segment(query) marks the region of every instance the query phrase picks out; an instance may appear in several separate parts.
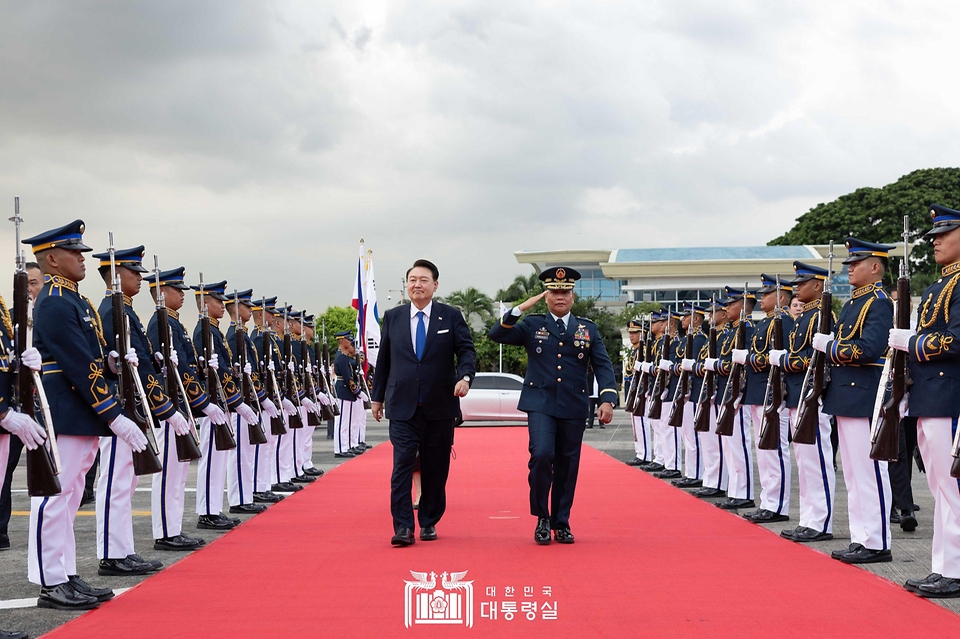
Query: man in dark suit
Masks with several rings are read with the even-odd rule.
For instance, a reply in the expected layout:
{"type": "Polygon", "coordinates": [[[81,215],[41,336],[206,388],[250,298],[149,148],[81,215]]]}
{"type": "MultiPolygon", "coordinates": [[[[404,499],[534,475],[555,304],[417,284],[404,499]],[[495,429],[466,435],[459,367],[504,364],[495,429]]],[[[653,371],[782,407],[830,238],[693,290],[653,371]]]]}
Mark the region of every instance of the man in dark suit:
{"type": "Polygon", "coordinates": [[[460,311],[453,307],[432,301],[438,286],[438,268],[428,260],[417,260],[406,275],[407,292],[411,302],[386,311],[381,330],[382,337],[371,400],[373,417],[379,422],[384,414],[384,404],[390,421],[389,434],[394,450],[394,466],[391,481],[391,508],[395,533],[390,543],[398,547],[415,543],[412,497],[412,474],[419,451],[422,489],[418,512],[421,541],[437,540],[436,524],[444,513],[446,502],[445,490],[455,423],[460,416],[459,399],[467,394],[476,371],[476,355],[470,331],[460,311]]]}
{"type": "Polygon", "coordinates": [[[556,267],[543,271],[539,276],[547,291],[525,301],[504,315],[490,330],[489,337],[497,343],[525,346],[528,358],[528,366],[518,407],[528,413],[529,447],[529,478],[531,514],[539,518],[534,537],[537,544],[550,544],[552,530],[558,543],[574,543],[569,521],[578,474],[581,446],[588,410],[587,365],[592,365],[599,388],[597,416],[602,424],[610,423],[614,405],[618,398],[614,371],[597,326],[591,320],[573,316],[570,311],[574,298],[573,287],[581,275],[572,268],[556,267]],[[549,314],[534,314],[518,322],[522,314],[545,296],[549,314]]]}

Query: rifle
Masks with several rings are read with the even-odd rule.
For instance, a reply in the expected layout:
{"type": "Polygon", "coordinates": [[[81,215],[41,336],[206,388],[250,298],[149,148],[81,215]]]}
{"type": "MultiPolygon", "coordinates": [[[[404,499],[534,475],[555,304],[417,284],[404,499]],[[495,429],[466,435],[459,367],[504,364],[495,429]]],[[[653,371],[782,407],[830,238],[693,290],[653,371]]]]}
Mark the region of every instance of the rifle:
{"type": "MultiPolygon", "coordinates": [[[[735,418],[743,397],[744,391],[745,372],[743,364],[733,362],[717,419],[716,434],[724,436],[732,436],[734,428],[735,418]]],[[[746,348],[746,310],[748,290],[745,282],[743,293],[739,325],[737,326],[733,347],[738,350],[746,348]]]]}
{"type": "MultiPolygon", "coordinates": [[[[240,315],[240,305],[237,292],[235,288],[234,293],[234,310],[236,314],[235,325],[235,346],[238,352],[239,374],[241,381],[241,393],[242,401],[246,402],[255,412],[258,416],[262,414],[262,408],[254,388],[251,374],[246,372],[247,356],[246,330],[240,315]]],[[[247,423],[249,443],[253,445],[266,444],[268,440],[263,430],[260,419],[255,423],[247,423]]]]}
{"type": "MultiPolygon", "coordinates": [[[[710,370],[704,370],[704,377],[694,416],[694,430],[698,432],[709,432],[710,426],[710,413],[715,392],[715,372],[710,370]]],[[[715,295],[711,302],[711,317],[708,338],[708,358],[717,358],[717,336],[715,315],[716,309],[715,295]]]]}
{"type": "Polygon", "coordinates": [[[164,381],[164,390],[181,412],[190,426],[191,432],[185,435],[175,435],[175,442],[178,461],[187,462],[199,459],[203,456],[199,446],[200,440],[196,430],[196,421],[192,415],[187,395],[183,387],[178,367],[174,364],[171,358],[173,350],[172,339],[165,299],[160,283],[158,261],[156,254],[154,260],[155,267],[153,271],[157,297],[155,311],[157,321],[158,335],[163,359],[161,371],[164,381]]]}
{"type": "MultiPolygon", "coordinates": [[[[304,382],[305,390],[318,409],[321,405],[318,400],[317,390],[314,381],[313,374],[311,369],[310,350],[306,340],[305,329],[305,321],[306,313],[304,310],[301,322],[302,326],[300,339],[301,361],[301,375],[304,382]]],[[[315,412],[307,411],[307,425],[316,427],[321,424],[320,418],[315,412]]]]}
{"type": "MultiPolygon", "coordinates": [[[[660,419],[662,414],[662,403],[669,390],[669,378],[670,372],[658,368],[647,412],[647,417],[651,419],[660,419]]],[[[670,360],[671,335],[672,323],[672,311],[668,310],[667,324],[664,335],[663,347],[661,353],[661,359],[665,359],[670,360]]]]}
{"type": "Polygon", "coordinates": [[[960,430],[959,428],[954,436],[951,453],[953,460],[950,473],[951,477],[960,479],[960,430]]]}
{"type": "Polygon", "coordinates": [[[335,387],[330,376],[330,357],[325,330],[325,320],[321,320],[322,330],[322,339],[323,359],[321,363],[323,368],[323,374],[326,386],[328,390],[328,394],[331,398],[331,407],[334,418],[340,415],[340,408],[338,402],[333,401],[334,395],[335,387]]]}
{"type": "MultiPolygon", "coordinates": [[[[892,348],[886,359],[881,377],[872,420],[870,458],[879,461],[897,461],[899,449],[899,425],[901,420],[900,405],[910,383],[909,378],[908,353],[892,348]]],[[[910,299],[909,250],[909,216],[904,216],[904,230],[902,235],[904,242],[904,257],[901,262],[897,288],[898,295],[895,310],[895,326],[899,329],[910,329],[910,299]]]]}
{"type": "MultiPolygon", "coordinates": [[[[210,360],[214,352],[212,341],[212,330],[206,305],[202,272],[199,277],[201,335],[207,391],[210,401],[219,406],[224,412],[226,419],[224,423],[211,423],[215,442],[216,450],[231,450],[237,446],[233,428],[231,424],[230,412],[218,372],[209,365],[210,360]]],[[[228,361],[221,365],[231,365],[228,361]]]]}
{"type": "Polygon", "coordinates": [[[20,360],[22,354],[28,347],[28,307],[29,301],[28,276],[25,265],[26,261],[20,244],[20,227],[22,220],[19,210],[19,198],[15,196],[15,216],[9,219],[16,224],[16,265],[13,287],[13,333],[10,337],[15,351],[12,355],[11,370],[17,377],[13,390],[13,408],[41,423],[46,431],[46,441],[34,450],[25,450],[27,470],[27,487],[29,496],[44,497],[58,495],[62,490],[58,476],[61,464],[51,413],[39,373],[22,364],[20,360]],[[38,403],[43,422],[37,420],[38,403]]]}
{"type": "Polygon", "coordinates": [[[155,426],[146,395],[144,391],[137,367],[128,362],[125,357],[130,348],[129,320],[125,310],[125,304],[116,267],[113,233],[109,232],[109,251],[112,288],[111,295],[114,335],[114,349],[119,355],[117,363],[119,367],[118,375],[121,405],[129,418],[134,421],[147,438],[147,446],[141,452],[133,452],[133,465],[135,475],[140,476],[157,473],[163,469],[159,456],[159,448],[153,430],[155,426]]]}
{"type": "MultiPolygon", "coordinates": [[[[825,386],[826,359],[824,353],[814,350],[810,363],[805,375],[793,432],[793,442],[801,444],[815,444],[819,420],[819,410],[820,398],[825,386]]],[[[830,334],[832,326],[832,303],[831,280],[834,254],[832,240],[829,245],[828,270],[820,302],[818,333],[830,334]]]]}
{"type": "MultiPolygon", "coordinates": [[[[775,450],[779,448],[780,434],[780,411],[783,404],[784,390],[784,384],[781,367],[770,365],[765,393],[763,417],[763,422],[758,439],[758,449],[765,450],[775,450]]],[[[773,332],[771,343],[767,345],[769,350],[783,350],[783,312],[780,304],[781,288],[780,277],[777,273],[776,288],[776,300],[773,321],[773,332]]]]}
{"type": "Polygon", "coordinates": [[[289,308],[284,303],[284,330],[283,355],[285,374],[284,392],[288,399],[295,402],[296,412],[289,417],[289,424],[290,428],[295,429],[303,428],[303,423],[300,412],[301,404],[298,391],[296,385],[296,381],[294,373],[291,369],[291,365],[294,361],[292,349],[292,341],[289,323],[289,308]]]}
{"type": "MultiPolygon", "coordinates": [[[[671,408],[668,419],[668,425],[675,427],[681,427],[683,419],[683,411],[690,394],[690,371],[681,371],[678,384],[673,398],[671,408]]],[[[692,359],[693,355],[693,348],[695,329],[693,323],[695,309],[691,309],[691,314],[685,341],[683,359],[692,359]]]]}
{"type": "MultiPolygon", "coordinates": [[[[646,413],[650,374],[642,371],[635,373],[635,377],[638,378],[638,388],[636,398],[636,403],[632,412],[634,416],[642,417],[646,413]]],[[[643,357],[645,363],[651,363],[653,350],[652,327],[652,315],[647,321],[647,326],[644,338],[643,357]]]]}
{"type": "Polygon", "coordinates": [[[263,363],[262,368],[264,375],[264,388],[267,395],[276,405],[279,415],[270,418],[271,435],[276,436],[283,435],[287,432],[282,414],[282,403],[279,392],[279,385],[275,375],[275,371],[270,369],[273,362],[273,345],[272,330],[267,322],[266,313],[265,298],[262,298],[261,303],[262,323],[263,327],[262,336],[263,363]]]}
{"type": "Polygon", "coordinates": [[[368,410],[372,408],[370,397],[370,390],[367,381],[363,363],[361,360],[361,352],[358,350],[355,356],[356,366],[356,370],[359,376],[362,390],[365,394],[366,398],[363,402],[364,409],[368,410]]]}
{"type": "Polygon", "coordinates": [[[334,403],[328,385],[324,368],[323,350],[321,348],[321,341],[318,334],[315,333],[313,347],[317,378],[320,383],[319,392],[325,395],[329,401],[327,405],[321,405],[321,419],[325,421],[332,419],[336,416],[334,403]]]}

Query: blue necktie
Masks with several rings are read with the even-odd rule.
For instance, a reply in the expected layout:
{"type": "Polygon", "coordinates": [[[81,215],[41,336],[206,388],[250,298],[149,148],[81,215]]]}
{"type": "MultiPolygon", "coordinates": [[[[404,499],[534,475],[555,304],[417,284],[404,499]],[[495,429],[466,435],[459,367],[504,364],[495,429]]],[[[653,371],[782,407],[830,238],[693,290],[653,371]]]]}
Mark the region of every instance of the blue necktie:
{"type": "Polygon", "coordinates": [[[564,319],[557,319],[557,324],[561,335],[565,335],[565,324],[563,320],[564,319]]]}
{"type": "Polygon", "coordinates": [[[417,315],[418,321],[416,329],[416,337],[415,350],[418,360],[422,359],[423,352],[426,338],[426,332],[424,320],[424,315],[423,311],[418,311],[417,315]]]}

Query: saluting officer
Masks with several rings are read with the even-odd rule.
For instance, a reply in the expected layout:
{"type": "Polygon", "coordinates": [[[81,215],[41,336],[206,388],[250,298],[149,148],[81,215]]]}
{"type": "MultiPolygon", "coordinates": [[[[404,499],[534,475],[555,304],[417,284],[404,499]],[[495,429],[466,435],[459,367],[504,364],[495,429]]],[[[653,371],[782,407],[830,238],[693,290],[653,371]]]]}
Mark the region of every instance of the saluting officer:
{"type": "MultiPolygon", "coordinates": [[[[818,407],[818,426],[815,444],[793,444],[798,473],[800,496],[800,520],[797,528],[782,530],[780,534],[785,538],[799,542],[822,541],[832,539],[833,513],[836,477],[833,462],[830,416],[818,407]]],[[[803,303],[803,312],[797,319],[786,345],[786,350],[770,350],[770,364],[783,367],[786,384],[790,423],[794,423],[803,388],[804,378],[813,353],[813,337],[817,328],[820,313],[833,311],[820,308],[821,295],[828,270],[796,261],[794,265],[796,277],[791,283],[796,297],[803,303]]]]}
{"type": "Polygon", "coordinates": [[[694,331],[692,357],[681,359],[680,364],[681,370],[689,373],[689,382],[690,396],[684,404],[681,429],[684,443],[684,469],[682,478],[674,480],[672,484],[681,488],[699,488],[702,484],[703,464],[700,447],[700,434],[694,429],[694,420],[696,404],[701,390],[702,378],[694,375],[694,368],[697,362],[697,356],[707,343],[708,338],[702,329],[703,320],[706,312],[704,308],[688,303],[684,307],[682,327],[685,331],[694,331]]]}
{"type": "MultiPolygon", "coordinates": [[[[724,496],[728,483],[728,469],[724,459],[724,438],[715,433],[717,414],[715,404],[722,391],[721,378],[715,375],[714,380],[715,398],[710,398],[709,423],[709,431],[701,434],[698,439],[703,463],[702,487],[693,490],[691,494],[701,498],[710,498],[724,496]]],[[[718,358],[709,357],[709,343],[705,341],[697,356],[697,362],[693,367],[693,373],[698,378],[696,386],[698,399],[708,370],[716,373],[718,358]]],[[[713,303],[708,309],[711,314],[713,327],[717,335],[718,356],[721,342],[727,323],[727,313],[724,301],[720,300],[713,303]]]]}
{"type": "Polygon", "coordinates": [[[909,354],[912,384],[909,396],[909,415],[917,418],[918,443],[926,471],[928,485],[935,499],[932,572],[926,579],[907,580],[904,587],[924,597],[943,598],[960,597],[960,483],[950,473],[954,458],[951,454],[960,416],[960,393],[956,390],[960,373],[960,293],[956,289],[960,279],[960,212],[933,203],[930,210],[934,227],[926,234],[932,237],[935,261],[941,266],[941,276],[924,291],[918,309],[916,335],[910,329],[890,329],[889,346],[909,354]]]}
{"type": "Polygon", "coordinates": [[[888,266],[889,251],[894,247],[848,237],[845,242],[850,256],[843,262],[847,267],[853,296],[842,307],[834,332],[828,335],[815,333],[812,348],[824,353],[830,368],[830,380],[823,394],[823,411],[836,417],[843,474],[848,496],[848,510],[851,541],[849,548],[833,552],[832,557],[846,563],[872,563],[892,561],[890,546],[892,538],[888,519],[891,507],[891,492],[887,462],[870,459],[871,417],[883,367],[890,329],[893,325],[893,305],[881,283],[888,266]]]}
{"type": "MultiPolygon", "coordinates": [[[[780,306],[782,329],[782,343],[787,344],[794,321],[787,309],[793,290],[787,283],[781,282],[779,298],[777,292],[777,278],[761,273],[760,306],[765,316],[756,322],[752,338],[748,341],[749,351],[746,357],[747,387],[744,399],[745,407],[750,414],[758,446],[764,418],[764,408],[768,380],[770,371],[769,352],[774,342],[774,316],[780,306]]],[[[779,412],[779,441],[776,449],[764,450],[758,447],[756,451],[757,467],[761,488],[759,509],[742,514],[744,518],[755,523],[769,523],[789,520],[792,470],[789,443],[789,412],[785,409],[779,412]]]]}
{"type": "Polygon", "coordinates": [[[529,471],[531,514],[538,518],[534,538],[537,544],[549,544],[551,528],[558,543],[574,543],[569,520],[578,475],[581,445],[589,408],[587,386],[587,365],[592,365],[600,389],[598,417],[602,424],[609,423],[618,397],[614,372],[597,326],[590,320],[573,316],[570,310],[574,300],[573,288],[581,275],[572,268],[556,267],[543,271],[539,276],[546,290],[510,310],[488,332],[494,342],[525,346],[528,358],[528,367],[518,408],[528,413],[529,447],[530,452],[529,471]],[[519,322],[520,316],[542,298],[546,299],[549,315],[532,315],[519,322]]]}

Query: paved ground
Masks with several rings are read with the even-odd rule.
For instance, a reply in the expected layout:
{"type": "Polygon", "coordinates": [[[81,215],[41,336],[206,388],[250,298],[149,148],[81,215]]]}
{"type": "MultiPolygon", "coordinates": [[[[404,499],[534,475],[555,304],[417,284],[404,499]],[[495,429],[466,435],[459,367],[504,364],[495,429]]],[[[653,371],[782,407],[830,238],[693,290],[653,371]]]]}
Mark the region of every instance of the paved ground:
{"type": "MultiPolygon", "coordinates": [[[[76,614],[36,609],[33,604],[38,588],[26,580],[26,537],[29,503],[25,490],[25,475],[22,465],[14,477],[13,516],[8,528],[13,548],[0,554],[0,628],[26,630],[34,637],[75,618],[76,614]],[[29,600],[26,607],[16,607],[20,599],[29,600]]],[[[914,533],[905,533],[894,525],[894,562],[863,567],[898,584],[908,578],[926,576],[930,571],[933,501],[922,474],[914,473],[914,500],[922,507],[917,516],[921,526],[914,533]]],[[[78,550],[78,568],[81,575],[93,584],[117,589],[130,587],[142,579],[137,577],[100,577],[96,575],[97,563],[95,549],[96,527],[93,505],[81,509],[75,526],[78,550]]],[[[585,431],[585,443],[622,461],[633,459],[633,439],[628,416],[618,409],[612,423],[604,429],[596,428],[585,431]]],[[[178,553],[154,551],[151,532],[149,490],[140,488],[134,497],[134,529],[138,552],[144,556],[171,564],[185,556],[178,553]]],[[[810,545],[815,549],[826,553],[849,544],[846,511],[846,500],[842,476],[838,471],[837,493],[835,511],[834,540],[810,545]]],[[[325,439],[325,432],[318,431],[315,435],[314,460],[318,468],[328,470],[343,460],[333,458],[331,441],[325,439]]],[[[192,491],[188,496],[184,530],[189,534],[198,534],[211,541],[220,535],[212,531],[195,531],[192,491]]],[[[379,424],[368,418],[367,442],[374,446],[387,440],[386,422],[379,424]]],[[[944,607],[960,613],[960,599],[939,601],[944,607]]],[[[795,525],[799,502],[794,498],[790,526],[795,525]]],[[[195,486],[196,464],[193,464],[188,490],[195,486]]],[[[768,525],[775,535],[785,524],[768,525]]],[[[798,494],[795,482],[793,495],[798,494]]]]}

